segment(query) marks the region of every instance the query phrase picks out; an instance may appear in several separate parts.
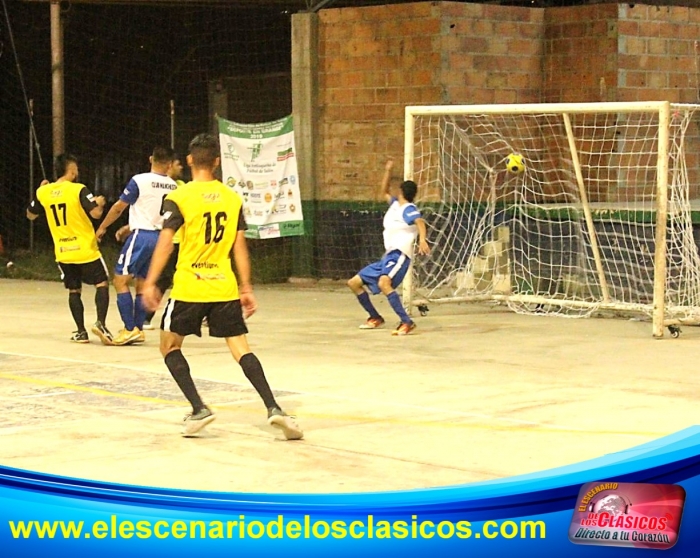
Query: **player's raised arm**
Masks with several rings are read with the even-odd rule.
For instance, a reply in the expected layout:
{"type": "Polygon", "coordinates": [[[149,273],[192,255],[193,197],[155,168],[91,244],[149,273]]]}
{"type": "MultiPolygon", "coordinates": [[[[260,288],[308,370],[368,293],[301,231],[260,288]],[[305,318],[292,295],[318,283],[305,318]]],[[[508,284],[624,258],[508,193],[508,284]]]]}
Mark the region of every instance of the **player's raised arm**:
{"type": "Polygon", "coordinates": [[[390,204],[392,197],[390,191],[391,176],[394,163],[393,158],[389,157],[385,165],[385,170],[381,184],[379,198],[384,201],[390,204]]]}

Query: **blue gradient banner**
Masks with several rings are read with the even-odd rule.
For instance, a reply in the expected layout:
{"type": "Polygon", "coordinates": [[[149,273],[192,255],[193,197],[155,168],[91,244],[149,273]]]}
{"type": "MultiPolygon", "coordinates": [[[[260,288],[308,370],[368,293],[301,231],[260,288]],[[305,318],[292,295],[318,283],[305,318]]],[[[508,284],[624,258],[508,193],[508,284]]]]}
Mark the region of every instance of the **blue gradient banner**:
{"type": "Polygon", "coordinates": [[[685,489],[686,499],[677,542],[663,556],[695,556],[700,545],[700,530],[695,527],[700,517],[700,427],[693,427],[660,440],[591,461],[529,475],[460,486],[399,492],[348,494],[256,494],[185,491],[121,485],[61,477],[0,467],[0,545],[2,556],[38,557],[58,555],[113,557],[162,555],[191,558],[196,552],[208,556],[242,556],[275,553],[291,556],[385,556],[400,552],[405,556],[508,556],[624,556],[648,550],[572,544],[568,534],[581,487],[592,482],[643,483],[678,485],[685,489]]]}

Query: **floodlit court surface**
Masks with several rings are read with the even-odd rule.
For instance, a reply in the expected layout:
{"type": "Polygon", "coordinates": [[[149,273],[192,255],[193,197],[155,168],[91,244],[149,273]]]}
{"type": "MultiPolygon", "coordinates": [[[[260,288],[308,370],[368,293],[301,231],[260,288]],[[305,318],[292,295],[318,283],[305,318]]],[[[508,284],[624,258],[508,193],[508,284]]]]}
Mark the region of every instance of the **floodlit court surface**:
{"type": "MultiPolygon", "coordinates": [[[[201,438],[187,440],[179,435],[182,418],[189,408],[166,369],[158,350],[158,331],[148,332],[147,342],[142,346],[103,347],[93,335],[88,346],[68,342],[73,326],[64,289],[60,283],[0,280],[0,461],[2,465],[75,477],[141,485],[237,492],[356,492],[406,489],[461,484],[533,472],[586,460],[646,443],[698,423],[700,329],[685,327],[680,339],[653,340],[650,323],[641,321],[523,316],[489,305],[432,306],[426,317],[417,316],[417,334],[401,338],[391,337],[390,329],[359,331],[364,314],[350,292],[335,285],[295,288],[288,286],[257,288],[259,311],[249,322],[249,339],[284,410],[296,414],[306,434],[304,441],[284,442],[266,423],[266,411],[220,339],[188,337],[184,349],[204,399],[219,415],[201,438]]],[[[94,322],[93,287],[85,286],[86,323],[94,322]]],[[[108,326],[115,333],[120,324],[113,291],[108,326]]],[[[392,314],[384,297],[373,298],[387,319],[392,314]]]]}

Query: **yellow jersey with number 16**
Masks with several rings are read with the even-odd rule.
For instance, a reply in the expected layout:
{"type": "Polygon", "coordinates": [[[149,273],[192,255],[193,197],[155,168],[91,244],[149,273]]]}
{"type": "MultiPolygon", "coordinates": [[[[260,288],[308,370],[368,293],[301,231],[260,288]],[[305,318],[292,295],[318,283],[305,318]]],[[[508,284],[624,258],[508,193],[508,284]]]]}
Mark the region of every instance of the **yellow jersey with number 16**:
{"type": "Polygon", "coordinates": [[[231,252],[238,233],[242,201],[238,194],[217,180],[206,182],[190,182],[183,188],[179,188],[167,195],[166,199],[175,203],[182,217],[182,225],[179,230],[180,236],[180,245],[176,270],[171,293],[171,299],[187,302],[221,302],[239,299],[238,284],[231,265],[231,252]]]}
{"type": "Polygon", "coordinates": [[[98,247],[94,227],[81,202],[81,194],[92,202],[92,196],[84,185],[67,181],[42,185],[36,192],[36,199],[43,207],[54,243],[56,261],[62,263],[72,263],[76,264],[92,262],[101,257],[98,247]]]}

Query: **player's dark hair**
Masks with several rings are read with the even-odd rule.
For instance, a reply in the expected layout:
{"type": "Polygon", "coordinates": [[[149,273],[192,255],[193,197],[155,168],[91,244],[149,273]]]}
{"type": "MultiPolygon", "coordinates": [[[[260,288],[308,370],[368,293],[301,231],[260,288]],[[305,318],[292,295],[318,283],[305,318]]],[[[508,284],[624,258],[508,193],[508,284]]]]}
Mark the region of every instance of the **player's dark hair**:
{"type": "Polygon", "coordinates": [[[78,164],[78,160],[75,156],[68,154],[63,154],[56,156],[54,162],[54,168],[55,180],[65,175],[68,165],[72,163],[78,164]]]}
{"type": "Polygon", "coordinates": [[[154,163],[161,164],[166,164],[172,162],[175,158],[175,153],[173,149],[169,147],[160,146],[156,146],[153,150],[152,155],[152,159],[154,163]]]}
{"type": "Polygon", "coordinates": [[[417,192],[418,187],[416,183],[410,180],[406,180],[400,186],[403,197],[409,202],[413,202],[417,192]]]}
{"type": "Polygon", "coordinates": [[[192,164],[197,167],[206,167],[213,168],[218,157],[220,157],[220,151],[218,138],[214,135],[209,133],[202,133],[193,138],[189,145],[189,152],[192,158],[192,164]]]}

